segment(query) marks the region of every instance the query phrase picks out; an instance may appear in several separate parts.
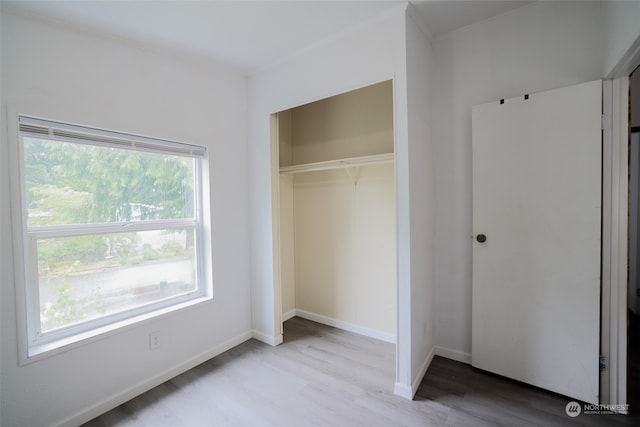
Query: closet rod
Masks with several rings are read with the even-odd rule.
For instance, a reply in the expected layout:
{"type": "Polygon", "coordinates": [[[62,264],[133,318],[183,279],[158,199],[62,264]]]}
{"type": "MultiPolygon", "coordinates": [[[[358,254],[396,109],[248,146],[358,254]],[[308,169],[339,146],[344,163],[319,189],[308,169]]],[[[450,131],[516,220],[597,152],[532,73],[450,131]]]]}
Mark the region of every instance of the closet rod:
{"type": "Polygon", "coordinates": [[[320,171],[325,170],[340,169],[389,163],[394,161],[394,153],[386,153],[384,154],[372,155],[334,160],[333,160],[280,167],[280,173],[296,173],[320,171]]]}

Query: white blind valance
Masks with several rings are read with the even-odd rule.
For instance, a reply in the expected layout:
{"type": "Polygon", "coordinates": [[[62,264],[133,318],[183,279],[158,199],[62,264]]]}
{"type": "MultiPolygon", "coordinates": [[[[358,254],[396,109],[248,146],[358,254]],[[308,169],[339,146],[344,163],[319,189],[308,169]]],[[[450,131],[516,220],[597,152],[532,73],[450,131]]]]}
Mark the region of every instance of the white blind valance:
{"type": "Polygon", "coordinates": [[[18,115],[20,133],[38,138],[91,145],[133,150],[172,154],[189,157],[202,158],[207,155],[207,147],[136,135],[55,121],[23,115],[18,115]]]}

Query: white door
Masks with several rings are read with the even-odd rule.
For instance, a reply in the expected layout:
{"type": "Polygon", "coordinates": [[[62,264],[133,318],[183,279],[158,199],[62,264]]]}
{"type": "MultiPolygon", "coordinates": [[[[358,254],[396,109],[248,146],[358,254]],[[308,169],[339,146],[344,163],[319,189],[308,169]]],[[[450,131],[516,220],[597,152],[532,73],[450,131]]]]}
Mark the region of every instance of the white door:
{"type": "Polygon", "coordinates": [[[601,222],[601,81],[596,81],[473,107],[473,234],[472,359],[473,366],[591,403],[599,403],[599,359],[601,222]]]}

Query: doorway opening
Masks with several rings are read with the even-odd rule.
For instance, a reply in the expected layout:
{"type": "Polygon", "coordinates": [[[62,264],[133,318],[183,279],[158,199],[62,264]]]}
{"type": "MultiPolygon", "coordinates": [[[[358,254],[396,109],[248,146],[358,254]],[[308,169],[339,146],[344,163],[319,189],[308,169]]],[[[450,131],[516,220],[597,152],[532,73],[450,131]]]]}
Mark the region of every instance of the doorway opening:
{"type": "MultiPolygon", "coordinates": [[[[392,344],[396,343],[396,297],[397,293],[396,252],[396,210],[394,147],[393,83],[388,80],[274,113],[271,120],[273,183],[274,187],[274,255],[276,288],[280,289],[278,314],[284,322],[295,317],[342,329],[392,344]]],[[[289,323],[287,331],[291,332],[296,324],[305,322],[295,321],[289,323]]]]}
{"type": "Polygon", "coordinates": [[[627,310],[628,315],[627,346],[627,397],[631,415],[640,415],[640,66],[631,73],[629,80],[629,117],[630,121],[629,144],[629,214],[628,287],[627,310]]]}

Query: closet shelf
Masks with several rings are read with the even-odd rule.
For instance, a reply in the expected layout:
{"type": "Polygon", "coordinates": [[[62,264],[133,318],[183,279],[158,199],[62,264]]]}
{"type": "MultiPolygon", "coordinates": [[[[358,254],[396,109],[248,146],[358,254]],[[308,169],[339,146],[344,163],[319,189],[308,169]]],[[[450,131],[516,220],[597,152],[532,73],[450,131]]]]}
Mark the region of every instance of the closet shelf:
{"type": "Polygon", "coordinates": [[[295,173],[310,172],[326,170],[350,168],[388,163],[394,162],[394,153],[384,153],[386,154],[371,155],[333,160],[295,165],[280,167],[280,173],[286,174],[291,173],[295,173]]]}

